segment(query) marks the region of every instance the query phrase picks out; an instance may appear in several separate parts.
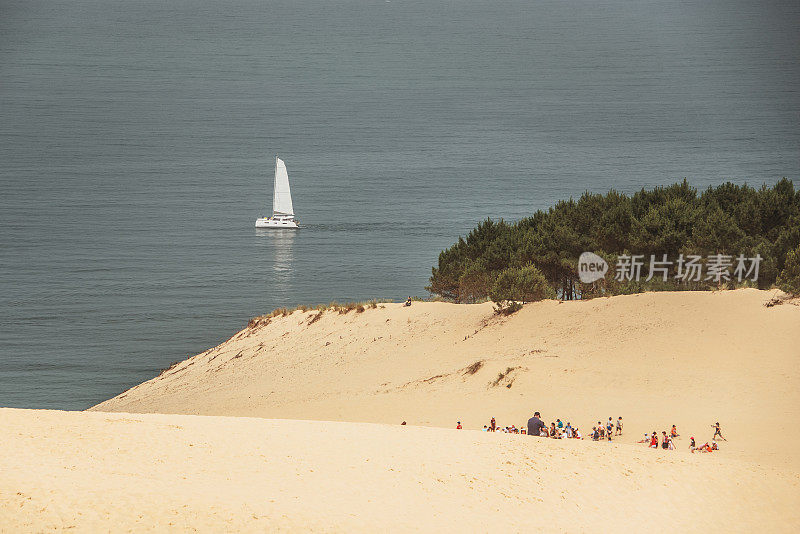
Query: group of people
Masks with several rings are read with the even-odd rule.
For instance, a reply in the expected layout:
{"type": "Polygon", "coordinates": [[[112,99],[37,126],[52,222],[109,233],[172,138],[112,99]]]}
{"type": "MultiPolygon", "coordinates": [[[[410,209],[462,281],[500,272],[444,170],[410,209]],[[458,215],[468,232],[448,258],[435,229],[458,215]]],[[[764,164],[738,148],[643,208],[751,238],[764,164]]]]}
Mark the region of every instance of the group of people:
{"type": "MultiPolygon", "coordinates": [[[[674,440],[679,436],[676,425],[672,425],[670,432],[662,431],[661,442],[661,448],[667,450],[674,450],[675,448],[674,440]]],[[[659,437],[656,431],[653,431],[651,435],[645,433],[642,440],[637,443],[647,443],[650,448],[659,449],[659,437]]]]}
{"type": "Polygon", "coordinates": [[[712,439],[711,445],[707,442],[703,445],[699,447],[696,446],[695,438],[691,436],[690,443],[690,450],[692,453],[696,452],[708,453],[719,450],[719,448],[715,440],[712,439]]]}
{"type": "Polygon", "coordinates": [[[623,423],[621,415],[615,422],[610,416],[604,426],[599,420],[596,426],[592,428],[591,438],[595,441],[599,441],[603,440],[612,441],[612,435],[617,436],[622,435],[623,423]]]}
{"type": "MultiPolygon", "coordinates": [[[[689,447],[692,454],[696,451],[703,452],[711,452],[719,450],[716,440],[718,437],[723,440],[728,441],[722,435],[719,421],[712,425],[715,430],[710,444],[707,442],[699,447],[696,446],[696,442],[694,436],[690,437],[690,442],[689,447]]],[[[661,432],[660,447],[665,450],[675,450],[676,447],[674,442],[679,436],[676,425],[672,425],[672,427],[668,434],[666,430],[661,432]]],[[[659,436],[655,430],[649,435],[645,433],[642,440],[638,443],[646,443],[651,448],[659,449],[659,436]]]]}
{"type": "MultiPolygon", "coordinates": [[[[584,439],[579,429],[572,426],[570,422],[563,423],[559,418],[548,426],[541,418],[541,414],[537,411],[528,421],[526,426],[518,428],[514,425],[499,428],[496,419],[492,416],[490,423],[482,428],[484,432],[498,432],[528,435],[558,439],[584,439]]],[[[623,423],[621,415],[615,420],[610,416],[604,425],[600,420],[593,428],[589,436],[594,441],[612,441],[612,436],[621,436],[623,431],[623,423]]],[[[660,439],[658,433],[654,431],[650,434],[645,433],[642,440],[637,443],[646,443],[651,448],[669,450],[675,450],[675,441],[679,436],[676,424],[672,426],[670,432],[662,431],[660,439]]],[[[714,433],[710,445],[708,442],[697,448],[694,436],[690,438],[690,451],[709,452],[719,450],[716,440],[717,438],[727,441],[722,435],[719,421],[713,425],[714,433]]],[[[456,428],[463,429],[462,424],[458,420],[456,428]]]]}
{"type": "MultiPolygon", "coordinates": [[[[513,434],[532,435],[537,435],[541,437],[548,437],[556,439],[569,438],[583,439],[579,429],[573,426],[568,422],[566,424],[559,419],[551,423],[549,427],[539,419],[540,425],[536,425],[534,429],[531,425],[530,419],[526,428],[525,424],[519,428],[513,425],[500,428],[497,424],[496,419],[493,417],[488,425],[484,425],[482,430],[485,432],[500,432],[513,434]]],[[[460,422],[458,422],[456,429],[461,429],[462,427],[460,422]]],[[[540,413],[536,412],[535,418],[540,418],[540,413]]]]}
{"type": "Polygon", "coordinates": [[[564,423],[558,418],[555,422],[551,422],[549,429],[546,427],[541,429],[539,436],[542,437],[548,437],[556,439],[583,439],[580,429],[577,427],[573,427],[570,422],[564,423]]]}
{"type": "MultiPolygon", "coordinates": [[[[548,437],[558,439],[584,439],[583,435],[578,427],[573,427],[570,422],[564,423],[559,419],[551,423],[549,427],[541,420],[541,414],[537,411],[532,418],[528,420],[527,427],[527,434],[542,437],[548,437]]],[[[606,438],[610,441],[612,434],[616,427],[616,435],[621,435],[623,426],[622,417],[619,416],[615,424],[613,418],[609,417],[608,422],[604,427],[599,421],[597,426],[593,427],[590,436],[595,441],[606,438]]]]}
{"type": "Polygon", "coordinates": [[[492,417],[489,425],[484,425],[482,431],[487,432],[499,432],[515,434],[526,434],[526,428],[518,428],[514,425],[508,426],[501,428],[497,426],[496,419],[492,417]]]}
{"type": "MultiPolygon", "coordinates": [[[[555,422],[551,422],[549,426],[541,420],[540,412],[536,411],[532,418],[528,420],[527,424],[518,428],[514,425],[503,427],[498,426],[494,416],[488,425],[484,425],[482,431],[487,432],[498,432],[546,437],[557,439],[585,439],[578,427],[573,427],[569,421],[565,423],[558,417],[555,422]]],[[[621,416],[614,422],[610,416],[605,428],[599,421],[597,427],[593,427],[590,437],[596,441],[607,438],[610,442],[612,434],[621,436],[623,425],[621,416]]],[[[463,429],[462,424],[458,420],[456,428],[463,429]]]]}
{"type": "Polygon", "coordinates": [[[710,444],[707,442],[699,447],[696,446],[695,438],[691,436],[690,443],[690,449],[692,453],[696,452],[701,452],[708,453],[719,450],[716,440],[718,438],[724,441],[728,440],[722,435],[719,422],[717,422],[713,425],[711,425],[714,430],[714,434],[710,444]]]}

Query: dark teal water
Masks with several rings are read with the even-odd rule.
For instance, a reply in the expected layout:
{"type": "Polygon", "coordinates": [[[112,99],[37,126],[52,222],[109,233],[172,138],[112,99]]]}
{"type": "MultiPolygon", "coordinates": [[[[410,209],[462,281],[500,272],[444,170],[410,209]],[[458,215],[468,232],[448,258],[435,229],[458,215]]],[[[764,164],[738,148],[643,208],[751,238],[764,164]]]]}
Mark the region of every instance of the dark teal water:
{"type": "Polygon", "coordinates": [[[757,184],[800,178],[800,6],[797,2],[629,1],[308,1],[0,0],[0,406],[83,409],[153,376],[164,366],[224,340],[254,316],[282,305],[421,295],[439,251],[486,217],[516,219],[588,189],[633,191],[683,179],[701,188],[727,180],[757,184]],[[274,154],[287,161],[297,214],[305,227],[294,234],[255,231],[253,220],[269,211],[274,154]]]}

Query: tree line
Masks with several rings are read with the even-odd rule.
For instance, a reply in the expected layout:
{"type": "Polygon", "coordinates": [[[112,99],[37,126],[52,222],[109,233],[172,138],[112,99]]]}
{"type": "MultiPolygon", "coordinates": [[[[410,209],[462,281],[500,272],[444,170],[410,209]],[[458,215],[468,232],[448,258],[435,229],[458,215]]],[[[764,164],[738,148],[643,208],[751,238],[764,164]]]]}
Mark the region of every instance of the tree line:
{"type": "Polygon", "coordinates": [[[629,196],[612,190],[605,194],[585,193],[577,200],[571,198],[514,223],[487,219],[439,255],[438,265],[433,268],[428,291],[454,302],[475,302],[490,298],[497,302],[525,302],[555,297],[568,300],[655,290],[702,290],[747,286],[763,288],[778,286],[793,294],[800,294],[800,194],[791,181],[784,178],[772,187],[755,188],[731,183],[711,187],[700,193],[685,181],[665,187],[639,191],[629,196]],[[580,281],[578,259],[583,252],[592,252],[607,262],[609,270],[605,277],[587,284],[580,281]],[[620,266],[632,263],[632,257],[639,276],[620,276],[620,266]],[[687,266],[690,259],[703,276],[687,276],[687,266]],[[720,263],[728,269],[720,274],[720,263]]]}

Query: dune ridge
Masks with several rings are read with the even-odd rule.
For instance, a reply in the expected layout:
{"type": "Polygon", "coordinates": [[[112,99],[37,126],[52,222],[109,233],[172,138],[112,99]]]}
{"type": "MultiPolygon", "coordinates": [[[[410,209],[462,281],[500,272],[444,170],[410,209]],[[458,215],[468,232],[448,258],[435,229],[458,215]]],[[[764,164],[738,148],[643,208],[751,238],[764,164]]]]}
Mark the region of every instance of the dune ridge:
{"type": "Polygon", "coordinates": [[[467,428],[480,428],[494,416],[500,425],[521,425],[538,409],[549,423],[559,417],[586,431],[599,421],[623,416],[626,432],[621,442],[633,443],[645,432],[666,430],[676,423],[684,439],[693,434],[701,443],[712,438],[711,424],[719,420],[728,440],[724,454],[799,471],[793,448],[800,436],[799,426],[791,424],[800,406],[800,307],[794,302],[767,307],[775,292],[746,289],[733,291],[649,293],[571,302],[546,301],[529,304],[511,317],[494,316],[491,304],[465,305],[442,303],[387,304],[359,313],[299,312],[245,328],[226,342],[174,366],[171,370],[91,409],[102,411],[244,416],[422,425],[453,428],[458,420],[467,428]]]}

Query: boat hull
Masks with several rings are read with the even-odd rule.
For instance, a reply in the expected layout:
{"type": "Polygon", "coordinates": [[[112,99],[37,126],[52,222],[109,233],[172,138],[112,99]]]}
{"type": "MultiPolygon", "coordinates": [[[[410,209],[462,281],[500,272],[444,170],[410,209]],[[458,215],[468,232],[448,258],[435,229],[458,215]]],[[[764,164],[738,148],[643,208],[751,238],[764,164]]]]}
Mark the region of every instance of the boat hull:
{"type": "Polygon", "coordinates": [[[300,227],[294,219],[274,218],[268,218],[260,218],[255,221],[255,228],[276,229],[296,229],[300,227]]]}

